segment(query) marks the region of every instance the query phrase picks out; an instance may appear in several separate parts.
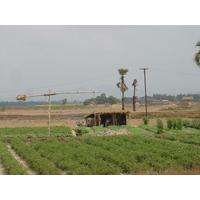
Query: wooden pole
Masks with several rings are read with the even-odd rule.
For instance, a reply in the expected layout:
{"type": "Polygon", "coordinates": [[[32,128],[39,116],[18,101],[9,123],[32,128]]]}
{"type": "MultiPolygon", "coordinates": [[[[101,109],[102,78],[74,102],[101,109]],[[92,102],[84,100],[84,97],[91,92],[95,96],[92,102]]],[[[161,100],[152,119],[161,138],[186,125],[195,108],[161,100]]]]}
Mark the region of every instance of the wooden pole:
{"type": "MultiPolygon", "coordinates": [[[[51,98],[50,100],[51,95],[49,95],[49,97],[48,104],[49,102],[48,111],[48,136],[50,136],[50,118],[51,104],[51,98]]],[[[51,92],[49,88],[49,94],[51,92]]]]}
{"type": "Polygon", "coordinates": [[[146,114],[146,118],[147,116],[147,98],[146,85],[146,70],[148,70],[148,68],[140,68],[140,70],[144,70],[144,81],[145,95],[145,102],[146,114]]]}

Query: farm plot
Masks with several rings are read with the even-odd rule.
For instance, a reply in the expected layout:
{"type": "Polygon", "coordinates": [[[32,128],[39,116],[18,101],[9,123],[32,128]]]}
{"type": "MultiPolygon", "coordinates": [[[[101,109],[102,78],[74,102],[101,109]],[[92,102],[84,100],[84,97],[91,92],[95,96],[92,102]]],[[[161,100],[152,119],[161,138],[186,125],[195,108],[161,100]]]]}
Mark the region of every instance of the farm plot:
{"type": "Polygon", "coordinates": [[[51,137],[71,137],[72,135],[70,127],[62,126],[55,127],[51,127],[51,136],[48,136],[48,132],[47,127],[25,127],[7,128],[0,128],[0,139],[6,139],[23,138],[34,138],[51,137]]]}
{"type": "Polygon", "coordinates": [[[166,139],[168,139],[173,141],[177,141],[189,144],[200,145],[200,133],[196,133],[198,134],[184,135],[167,135],[163,137],[166,139]]]}
{"type": "MultiPolygon", "coordinates": [[[[180,143],[176,143],[166,140],[162,140],[155,138],[145,137],[138,135],[123,135],[119,136],[113,137],[108,136],[99,138],[95,137],[86,137],[75,139],[69,139],[62,141],[55,139],[50,139],[42,142],[34,140],[29,144],[18,145],[23,147],[27,146],[32,149],[39,155],[53,164],[56,168],[66,172],[66,174],[92,174],[96,175],[103,174],[135,174],[144,172],[150,170],[150,169],[156,172],[170,168],[178,169],[180,168],[189,169],[200,166],[200,147],[193,145],[180,143]]],[[[45,165],[41,165],[41,167],[45,165]]]]}
{"type": "Polygon", "coordinates": [[[0,141],[0,156],[1,162],[8,174],[13,175],[26,175],[28,174],[26,170],[12,155],[9,151],[8,148],[4,142],[0,141]]]}
{"type": "MultiPolygon", "coordinates": [[[[144,174],[150,171],[157,173],[164,170],[173,169],[178,173],[180,169],[191,170],[195,168],[200,168],[200,146],[175,142],[168,140],[154,138],[141,135],[119,135],[117,136],[107,136],[99,137],[89,136],[76,138],[69,138],[64,140],[52,139],[48,139],[44,141],[33,140],[29,143],[26,143],[18,139],[15,139],[10,142],[13,149],[28,165],[32,169],[38,174],[43,175],[57,175],[61,174],[74,175],[89,175],[140,174],[144,174]]],[[[13,157],[8,155],[9,151],[4,142],[0,142],[1,147],[0,156],[2,162],[9,174],[27,174],[26,170],[16,161],[13,157]],[[5,159],[6,158],[10,165],[8,168],[5,159]],[[21,171],[16,171],[16,167],[21,169],[21,171]]]]}

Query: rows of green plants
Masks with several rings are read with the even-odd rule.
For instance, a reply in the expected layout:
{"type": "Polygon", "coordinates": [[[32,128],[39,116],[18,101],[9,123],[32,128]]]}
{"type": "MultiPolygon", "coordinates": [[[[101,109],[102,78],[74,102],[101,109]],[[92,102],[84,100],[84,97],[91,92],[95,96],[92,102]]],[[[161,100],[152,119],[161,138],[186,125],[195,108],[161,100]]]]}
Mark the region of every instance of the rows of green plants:
{"type": "Polygon", "coordinates": [[[96,175],[101,174],[99,175],[108,174],[119,174],[121,170],[119,167],[111,163],[107,162],[100,158],[98,159],[94,156],[99,152],[97,148],[93,148],[95,147],[85,144],[85,145],[78,140],[68,140],[64,142],[58,142],[54,140],[49,141],[44,143],[46,144],[32,142],[31,145],[32,146],[37,149],[40,154],[46,158],[50,159],[57,167],[62,168],[62,170],[67,170],[66,173],[69,174],[92,174],[96,175]],[[51,148],[52,144],[56,149],[56,150],[52,152],[51,148]],[[62,161],[61,163],[59,162],[62,161]]]}
{"type": "Polygon", "coordinates": [[[128,130],[134,132],[132,133],[141,134],[146,134],[148,133],[138,128],[131,126],[125,125],[127,126],[122,126],[128,130]]]}
{"type": "Polygon", "coordinates": [[[37,174],[42,175],[57,175],[61,174],[61,171],[59,169],[52,165],[52,163],[48,160],[40,156],[40,154],[33,148],[28,145],[23,141],[18,139],[16,139],[11,141],[11,145],[12,147],[16,152],[19,155],[27,162],[30,167],[31,168],[37,172],[37,174]]]}
{"type": "Polygon", "coordinates": [[[87,165],[80,164],[76,158],[72,156],[72,154],[71,153],[75,150],[69,146],[67,146],[63,145],[63,142],[61,142],[55,139],[50,139],[44,142],[38,141],[32,141],[30,144],[30,146],[34,148],[41,156],[51,161],[56,167],[62,169],[60,170],[66,171],[66,174],[71,175],[77,175],[84,174],[82,175],[89,174],[93,174],[87,165]]]}
{"type": "Polygon", "coordinates": [[[200,132],[199,129],[200,129],[199,124],[200,126],[200,120],[191,120],[193,121],[185,120],[181,119],[183,118],[177,117],[171,117],[167,119],[167,126],[165,127],[161,119],[157,119],[157,125],[152,126],[148,125],[149,121],[149,118],[145,117],[143,118],[144,124],[139,126],[139,127],[152,132],[156,134],[166,133],[170,132],[175,133],[185,134],[189,132],[193,132],[196,133],[200,132]]]}
{"type": "Polygon", "coordinates": [[[55,139],[48,140],[44,142],[32,141],[30,145],[32,147],[42,156],[50,160],[59,168],[66,171],[67,174],[121,174],[119,173],[133,174],[141,171],[145,171],[151,168],[156,171],[157,171],[171,167],[177,168],[182,167],[187,169],[196,166],[200,166],[200,147],[188,144],[180,143],[175,143],[168,140],[162,140],[155,138],[146,137],[138,135],[121,135],[113,137],[107,136],[98,138],[96,137],[84,137],[76,139],[68,139],[64,141],[59,141],[55,139]]]}
{"type": "Polygon", "coordinates": [[[198,133],[194,135],[167,135],[163,138],[168,139],[173,141],[177,141],[190,144],[199,145],[200,145],[200,133],[198,133]]]}
{"type": "Polygon", "coordinates": [[[145,125],[140,125],[139,127],[144,129],[148,131],[150,131],[156,134],[157,134],[158,130],[156,125],[152,126],[144,124],[145,125]]]}
{"type": "Polygon", "coordinates": [[[8,149],[7,144],[1,141],[0,142],[0,158],[6,170],[9,175],[26,175],[28,174],[26,170],[12,155],[8,149]]]}
{"type": "MultiPolygon", "coordinates": [[[[48,131],[47,127],[17,127],[13,128],[0,128],[0,138],[36,138],[49,137],[48,135],[48,131]]],[[[51,127],[51,133],[50,137],[68,137],[72,136],[71,130],[69,127],[63,126],[54,126],[56,127],[51,127]]]]}

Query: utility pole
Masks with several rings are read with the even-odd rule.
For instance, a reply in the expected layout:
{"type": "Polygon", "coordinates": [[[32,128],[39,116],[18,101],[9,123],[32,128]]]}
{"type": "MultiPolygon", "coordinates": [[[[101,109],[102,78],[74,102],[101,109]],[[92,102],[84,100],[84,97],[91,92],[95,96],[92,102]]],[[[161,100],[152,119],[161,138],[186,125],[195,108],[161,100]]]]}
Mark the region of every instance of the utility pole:
{"type": "Polygon", "coordinates": [[[145,100],[146,114],[146,118],[147,116],[147,98],[146,85],[146,70],[150,69],[148,68],[141,68],[139,69],[144,71],[144,80],[145,94],[145,100]]]}
{"type": "MultiPolygon", "coordinates": [[[[50,126],[51,128],[50,123],[50,119],[51,113],[50,115],[51,107],[51,96],[50,94],[49,96],[48,103],[49,103],[48,110],[48,136],[50,136],[50,126]]],[[[51,93],[51,91],[49,88],[49,94],[51,93]]]]}
{"type": "Polygon", "coordinates": [[[137,79],[134,79],[134,81],[132,85],[133,86],[134,86],[133,100],[133,111],[136,111],[136,105],[135,107],[136,101],[136,96],[135,96],[137,84],[137,79]]]}

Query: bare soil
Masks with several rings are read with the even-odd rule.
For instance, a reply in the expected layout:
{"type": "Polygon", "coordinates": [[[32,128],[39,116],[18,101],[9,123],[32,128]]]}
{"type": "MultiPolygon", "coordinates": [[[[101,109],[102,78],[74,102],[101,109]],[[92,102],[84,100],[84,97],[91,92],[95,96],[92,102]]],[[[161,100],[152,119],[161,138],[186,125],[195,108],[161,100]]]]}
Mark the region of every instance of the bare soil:
{"type": "MultiPolygon", "coordinates": [[[[31,107],[6,107],[4,112],[0,112],[0,128],[9,127],[38,127],[47,126],[48,118],[48,107],[41,107],[33,106],[31,107]]],[[[61,106],[51,107],[51,126],[64,126],[75,127],[77,122],[85,123],[84,116],[91,113],[95,112],[112,111],[121,111],[121,105],[91,105],[87,106],[61,106]]],[[[150,118],[149,125],[155,125],[158,118],[162,119],[165,124],[167,119],[167,118],[171,116],[179,116],[184,118],[191,119],[200,118],[200,111],[196,105],[182,109],[177,106],[171,105],[162,105],[152,106],[148,105],[148,117],[150,118]]],[[[129,122],[129,125],[137,126],[143,124],[143,118],[146,114],[144,106],[137,106],[135,112],[132,111],[132,105],[130,104],[125,105],[125,110],[131,112],[131,118],[129,122]]]]}

